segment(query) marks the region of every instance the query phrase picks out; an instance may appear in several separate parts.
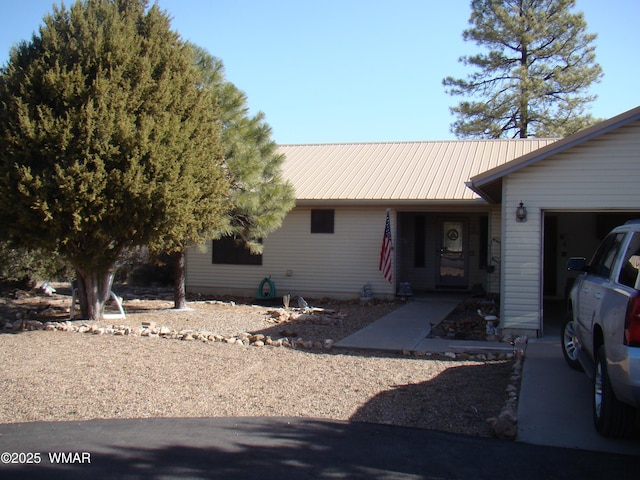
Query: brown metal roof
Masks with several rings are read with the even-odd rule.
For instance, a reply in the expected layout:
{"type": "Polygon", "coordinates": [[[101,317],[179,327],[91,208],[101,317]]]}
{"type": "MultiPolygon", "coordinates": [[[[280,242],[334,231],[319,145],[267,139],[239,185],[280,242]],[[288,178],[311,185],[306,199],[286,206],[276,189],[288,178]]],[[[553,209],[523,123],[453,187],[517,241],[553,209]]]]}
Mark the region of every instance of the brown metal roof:
{"type": "Polygon", "coordinates": [[[283,165],[284,177],[295,186],[297,201],[323,200],[328,201],[352,200],[359,201],[475,201],[481,197],[465,185],[470,178],[553,143],[557,139],[502,139],[498,140],[481,140],[375,143],[291,145],[281,145],[278,150],[287,157],[283,165]]]}

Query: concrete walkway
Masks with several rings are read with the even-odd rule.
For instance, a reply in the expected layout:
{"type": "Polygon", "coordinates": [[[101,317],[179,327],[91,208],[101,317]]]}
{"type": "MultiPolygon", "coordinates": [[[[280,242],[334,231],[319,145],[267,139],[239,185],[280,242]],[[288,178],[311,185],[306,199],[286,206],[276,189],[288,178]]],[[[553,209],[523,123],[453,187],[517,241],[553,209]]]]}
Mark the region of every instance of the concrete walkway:
{"type": "MultiPolygon", "coordinates": [[[[564,362],[560,345],[559,326],[546,330],[546,336],[540,339],[530,339],[526,351],[518,410],[519,424],[517,442],[538,445],[552,446],[628,455],[640,455],[640,438],[629,440],[617,440],[600,437],[593,426],[591,410],[591,384],[586,374],[570,369],[564,362]]],[[[445,318],[466,296],[453,294],[445,295],[433,294],[417,298],[363,329],[336,343],[336,347],[351,349],[445,353],[474,353],[512,351],[512,345],[503,343],[426,338],[432,328],[445,318]]]]}
{"type": "Polygon", "coordinates": [[[443,353],[447,352],[462,353],[478,353],[512,351],[511,345],[497,342],[469,341],[446,339],[434,339],[426,338],[430,333],[432,328],[438,324],[469,295],[451,293],[453,294],[435,294],[423,295],[415,298],[410,302],[387,315],[372,324],[336,343],[335,347],[369,350],[375,350],[443,353]]]}
{"type": "Polygon", "coordinates": [[[366,349],[404,351],[402,350],[415,351],[424,338],[430,333],[432,326],[436,325],[450,313],[465,297],[457,295],[432,295],[418,297],[414,300],[399,308],[370,325],[346,338],[336,343],[336,347],[366,349]]]}

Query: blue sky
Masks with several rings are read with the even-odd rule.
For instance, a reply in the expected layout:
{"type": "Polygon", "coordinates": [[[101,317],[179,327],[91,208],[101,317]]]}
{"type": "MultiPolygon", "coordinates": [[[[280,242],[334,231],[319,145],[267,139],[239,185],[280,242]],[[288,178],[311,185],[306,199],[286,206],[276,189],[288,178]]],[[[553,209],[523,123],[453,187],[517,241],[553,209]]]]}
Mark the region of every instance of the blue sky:
{"type": "MultiPolygon", "coordinates": [[[[158,0],[159,5],[173,17],[173,27],[185,38],[205,48],[224,62],[228,79],[246,93],[252,111],[262,110],[273,130],[273,139],[280,144],[347,142],[436,140],[452,139],[450,107],[456,105],[461,98],[446,95],[441,82],[445,76],[464,77],[471,72],[457,61],[460,56],[478,52],[474,44],[462,41],[462,31],[468,27],[470,0],[451,0],[444,2],[432,0],[158,0]]],[[[636,36],[640,14],[640,3],[636,0],[577,0],[577,9],[585,14],[589,32],[598,34],[596,56],[606,75],[592,90],[598,96],[590,112],[598,118],[608,118],[640,105],[640,66],[636,36]]],[[[0,5],[0,63],[5,64],[11,46],[21,40],[29,39],[56,0],[5,1],[0,5]]]]}

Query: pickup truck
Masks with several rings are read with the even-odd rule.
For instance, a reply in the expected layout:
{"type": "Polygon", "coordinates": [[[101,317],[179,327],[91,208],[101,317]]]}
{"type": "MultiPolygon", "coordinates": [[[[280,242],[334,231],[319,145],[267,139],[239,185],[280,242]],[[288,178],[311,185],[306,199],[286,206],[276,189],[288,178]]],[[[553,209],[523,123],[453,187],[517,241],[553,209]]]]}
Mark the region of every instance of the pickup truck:
{"type": "Polygon", "coordinates": [[[569,259],[567,269],[582,272],[572,287],[569,295],[567,312],[561,330],[561,342],[563,355],[569,366],[577,370],[582,370],[593,380],[593,418],[597,432],[608,437],[630,437],[637,431],[638,410],[640,403],[640,220],[635,220],[613,229],[602,242],[589,263],[583,258],[574,257],[569,259]]]}

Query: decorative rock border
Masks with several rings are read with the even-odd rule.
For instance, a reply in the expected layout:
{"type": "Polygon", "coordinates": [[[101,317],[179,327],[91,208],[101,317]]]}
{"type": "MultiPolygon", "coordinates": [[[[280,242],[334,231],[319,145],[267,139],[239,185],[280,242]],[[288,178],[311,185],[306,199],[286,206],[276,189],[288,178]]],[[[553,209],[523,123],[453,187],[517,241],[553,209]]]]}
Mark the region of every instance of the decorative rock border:
{"type": "Polygon", "coordinates": [[[513,366],[513,371],[508,385],[506,389],[508,396],[508,400],[497,417],[489,418],[487,421],[491,427],[493,435],[500,439],[515,440],[518,432],[518,417],[517,413],[518,401],[518,397],[522,376],[522,366],[524,358],[524,351],[521,351],[523,355],[519,355],[516,359],[513,366]]]}
{"type": "Polygon", "coordinates": [[[35,320],[16,320],[18,321],[5,323],[3,329],[13,331],[33,331],[37,330],[81,333],[99,335],[132,336],[172,339],[186,341],[200,341],[206,343],[220,342],[222,343],[260,347],[267,346],[327,350],[331,350],[335,342],[331,339],[326,339],[322,342],[305,340],[301,338],[284,337],[275,339],[267,335],[243,332],[230,336],[225,336],[206,331],[195,331],[190,329],[176,330],[163,325],[159,326],[154,322],[142,322],[141,327],[134,327],[123,325],[100,326],[93,324],[84,323],[76,324],[69,321],[57,322],[42,322],[35,320]]]}

